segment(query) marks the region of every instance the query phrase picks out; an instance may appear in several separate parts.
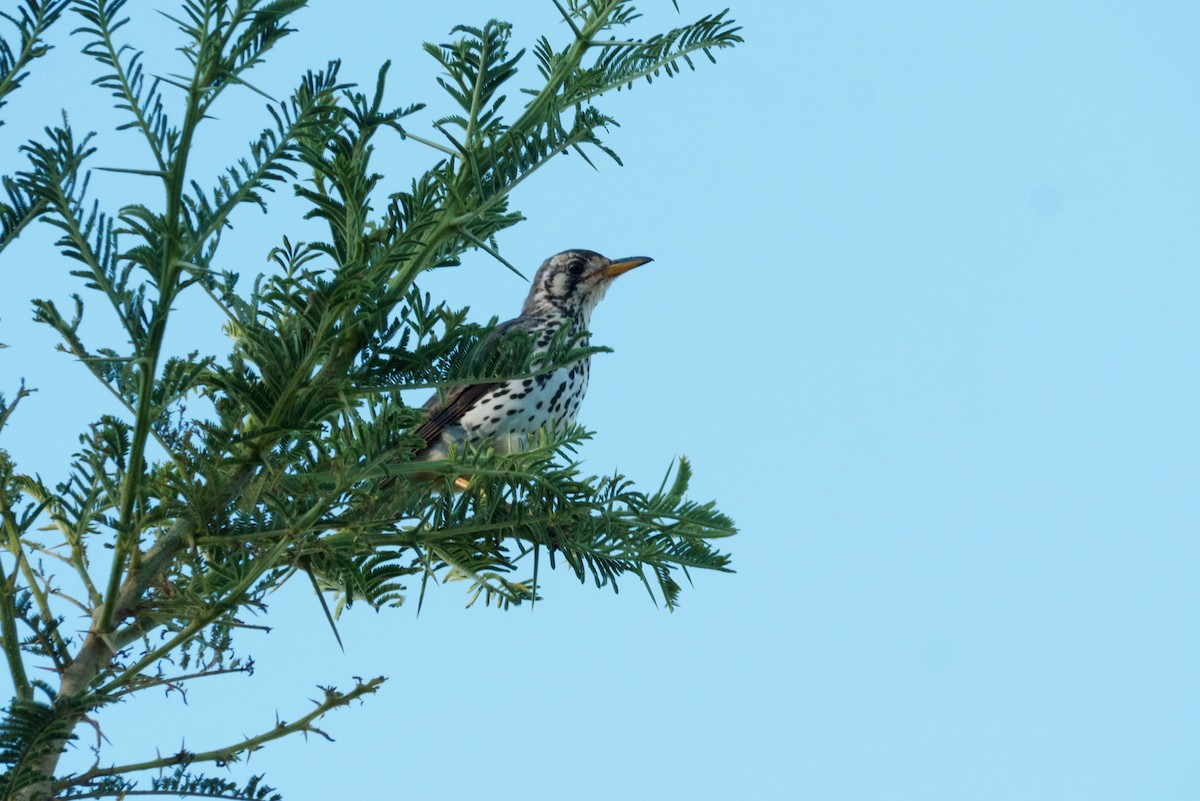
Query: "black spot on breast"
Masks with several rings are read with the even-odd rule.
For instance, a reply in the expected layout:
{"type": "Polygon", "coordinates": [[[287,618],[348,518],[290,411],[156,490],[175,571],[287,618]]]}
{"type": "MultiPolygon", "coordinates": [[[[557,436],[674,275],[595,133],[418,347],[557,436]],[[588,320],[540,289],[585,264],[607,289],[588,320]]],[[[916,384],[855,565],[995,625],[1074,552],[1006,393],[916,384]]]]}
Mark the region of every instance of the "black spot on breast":
{"type": "Polygon", "coordinates": [[[511,408],[506,412],[506,416],[511,416],[516,414],[518,410],[515,408],[511,408]]]}
{"type": "Polygon", "coordinates": [[[551,396],[550,403],[555,406],[557,402],[567,388],[567,382],[563,381],[557,389],[552,397],[551,396]]]}

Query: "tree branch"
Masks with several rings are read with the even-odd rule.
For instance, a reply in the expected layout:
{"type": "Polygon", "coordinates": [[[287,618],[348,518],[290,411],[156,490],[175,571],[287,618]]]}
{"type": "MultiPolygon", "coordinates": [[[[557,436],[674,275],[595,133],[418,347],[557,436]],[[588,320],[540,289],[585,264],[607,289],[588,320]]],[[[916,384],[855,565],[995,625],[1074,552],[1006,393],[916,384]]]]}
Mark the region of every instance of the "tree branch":
{"type": "Polygon", "coordinates": [[[326,733],[315,727],[313,723],[334,709],[346,706],[365,695],[374,694],[386,679],[381,676],[364,681],[360,681],[352,690],[341,692],[329,687],[321,688],[325,694],[324,700],[313,702],[317,705],[311,712],[292,723],[278,722],[272,729],[228,746],[201,752],[182,751],[171,756],[105,768],[95,767],[78,775],[53,782],[55,792],[87,784],[101,778],[204,762],[230,763],[239,761],[242,754],[255,751],[267,743],[295,733],[314,733],[330,739],[326,733]]]}

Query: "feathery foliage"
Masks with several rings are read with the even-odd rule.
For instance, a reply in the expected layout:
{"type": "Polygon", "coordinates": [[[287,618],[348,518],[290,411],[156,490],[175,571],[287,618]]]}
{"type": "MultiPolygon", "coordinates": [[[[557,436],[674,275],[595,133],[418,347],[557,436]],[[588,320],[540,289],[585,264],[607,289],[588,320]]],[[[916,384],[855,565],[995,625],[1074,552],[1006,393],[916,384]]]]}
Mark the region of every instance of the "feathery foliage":
{"type": "MultiPolygon", "coordinates": [[[[31,63],[52,49],[45,39],[49,29],[61,16],[70,0],[23,0],[12,13],[0,12],[0,17],[16,29],[17,39],[16,46],[0,33],[0,112],[7,103],[7,96],[18,89],[29,73],[31,63]]],[[[0,179],[0,241],[0,253],[33,220],[40,214],[44,206],[18,177],[3,175],[0,179]]],[[[0,127],[5,124],[4,116],[0,113],[0,127]]]]}
{"type": "MultiPolygon", "coordinates": [[[[122,414],[100,416],[80,436],[78,450],[54,485],[23,473],[0,448],[0,642],[16,693],[0,722],[0,798],[25,799],[178,795],[263,801],[280,797],[257,776],[242,785],[196,771],[205,764],[226,765],[285,735],[316,732],[320,717],[375,692],[383,678],[361,681],[347,691],[326,688],[310,713],[226,745],[120,765],[106,764],[99,738],[92,768],[63,774],[58,759],[82,722],[96,723],[104,707],[156,687],[183,689],[195,678],[253,671],[253,661],[234,650],[249,615],[264,612],[271,592],[303,572],[316,588],[330,622],[353,603],[395,607],[435,583],[462,582],[469,602],[506,607],[539,599],[539,571],[563,566],[581,581],[613,589],[632,580],[671,609],[680,601],[680,573],[730,569],[718,540],[734,533],[733,523],[712,504],[687,499],[690,465],[682,458],[653,494],[618,476],[588,476],[575,454],[590,434],[579,427],[543,430],[518,454],[466,447],[444,462],[413,462],[424,412],[403,404],[400,392],[534,376],[603,350],[564,334],[540,355],[527,335],[499,336],[418,287],[425,271],[457,264],[467,249],[499,256],[497,235],[521,220],[512,192],[551,159],[566,152],[619,159],[601,137],[616,121],[595,104],[604,93],[675,73],[742,40],[724,13],[642,39],[626,37],[640,15],[626,0],[551,0],[566,25],[564,42],[537,39],[529,71],[506,22],[456,27],[449,42],[428,46],[443,91],[428,131],[413,123],[424,104],[386,105],[386,63],[368,92],[341,82],[337,62],[306,73],[285,99],[266,102],[271,121],[221,173],[202,177],[189,162],[222,96],[231,90],[267,95],[249,82],[254,69],[286,35],[303,0],[182,0],[174,13],[185,72],[149,66],[125,36],[127,0],[24,0],[16,15],[17,45],[0,45],[0,106],[46,50],[46,29],[67,12],[123,123],[148,149],[146,166],[121,170],[158,184],[164,200],[158,206],[90,197],[85,163],[96,146],[64,121],[22,147],[28,166],[1,181],[0,250],[36,217],[51,225],[80,288],[67,310],[51,299],[33,300],[35,316],[121,405],[122,414]],[[220,237],[246,205],[267,209],[269,193],[287,185],[323,232],[315,240],[266,243],[273,268],[245,282],[221,260],[220,237]],[[175,308],[193,294],[220,309],[231,344],[228,353],[169,353],[164,345],[175,308]],[[398,137],[429,154],[431,164],[402,190],[384,195],[373,152],[384,137],[398,137]],[[125,334],[119,346],[89,345],[80,328],[94,298],[125,334]],[[71,608],[91,619],[86,633],[59,626],[71,608]]],[[[0,395],[0,434],[29,392],[22,384],[10,404],[0,395]]]]}

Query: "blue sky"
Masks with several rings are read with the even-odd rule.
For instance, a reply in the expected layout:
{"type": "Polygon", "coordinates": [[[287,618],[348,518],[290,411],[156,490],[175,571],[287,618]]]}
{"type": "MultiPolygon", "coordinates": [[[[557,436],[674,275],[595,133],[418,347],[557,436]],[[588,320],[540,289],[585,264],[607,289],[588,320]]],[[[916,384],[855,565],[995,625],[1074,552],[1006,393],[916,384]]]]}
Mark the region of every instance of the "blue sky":
{"type": "MultiPolygon", "coordinates": [[[[598,433],[582,454],[596,473],[618,469],[651,486],[680,452],[694,460],[696,498],[714,498],[739,522],[734,575],[700,575],[674,615],[656,608],[631,584],[618,597],[557,575],[534,611],[465,610],[459,587],[435,590],[422,611],[354,609],[340,624],[347,652],[339,653],[309,591],[297,585],[276,598],[266,634],[245,639],[259,666],[253,679],[212,679],[189,696],[128,704],[99,719],[117,754],[136,760],[185,742],[196,750],[304,713],[317,684],[350,684],[352,675],[392,677],[375,699],[326,719],[334,745],[317,739],[279,744],[251,758],[289,798],[712,799],[734,797],[838,799],[1195,799],[1200,792],[1198,456],[1197,299],[1200,288],[1200,107],[1196,103],[1200,10],[1192,3],[1010,2],[735,4],[747,44],[692,73],[615,95],[602,105],[623,123],[609,138],[626,166],[565,159],[531,179],[515,200],[529,220],[500,237],[504,255],[529,269],[566,246],[656,257],[655,263],[621,278],[592,319],[596,339],[617,351],[596,361],[581,420],[598,433]]],[[[394,60],[389,94],[396,104],[437,100],[433,64],[418,44],[445,39],[453,23],[512,20],[517,42],[564,34],[552,3],[447,2],[401,13],[384,1],[315,2],[258,79],[282,95],[301,70],[341,55],[346,78],[369,83],[382,60],[394,60]]],[[[53,478],[86,421],[113,409],[103,393],[29,321],[29,298],[69,296],[68,262],[47,256],[48,230],[36,230],[0,258],[0,379],[9,394],[19,376],[39,388],[4,441],[25,468],[53,478]]],[[[140,156],[131,133],[119,134],[75,42],[62,43],[8,108],[0,142],[7,153],[65,106],[76,126],[99,128],[97,164],[128,165],[140,156]]],[[[478,254],[426,283],[485,319],[517,312],[526,285],[478,254]]],[[[265,251],[295,226],[286,190],[268,217],[246,209],[223,245],[226,265],[265,269],[265,251]]],[[[266,121],[258,99],[228,99],[196,168],[216,170],[266,121]]],[[[223,352],[216,317],[201,305],[184,308],[171,345],[223,352]]],[[[401,188],[431,155],[418,145],[396,143],[380,152],[388,181],[401,188]]],[[[159,64],[173,58],[170,23],[149,16],[131,27],[159,64]]],[[[643,0],[644,32],[678,23],[671,3],[643,0]]],[[[109,173],[95,184],[132,199],[139,187],[109,173]]],[[[680,0],[685,19],[720,7],[680,0]]]]}

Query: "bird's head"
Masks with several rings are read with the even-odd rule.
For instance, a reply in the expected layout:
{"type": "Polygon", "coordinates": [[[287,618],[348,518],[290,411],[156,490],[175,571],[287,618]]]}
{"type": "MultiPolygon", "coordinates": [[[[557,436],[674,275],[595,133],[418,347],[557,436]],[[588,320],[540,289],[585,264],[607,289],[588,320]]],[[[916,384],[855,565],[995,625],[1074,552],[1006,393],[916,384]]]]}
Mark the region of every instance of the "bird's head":
{"type": "Polygon", "coordinates": [[[572,249],[556,254],[545,261],[535,275],[523,312],[529,314],[550,310],[588,322],[591,312],[616,277],[652,260],[646,257],[632,257],[612,260],[590,250],[572,249]]]}

